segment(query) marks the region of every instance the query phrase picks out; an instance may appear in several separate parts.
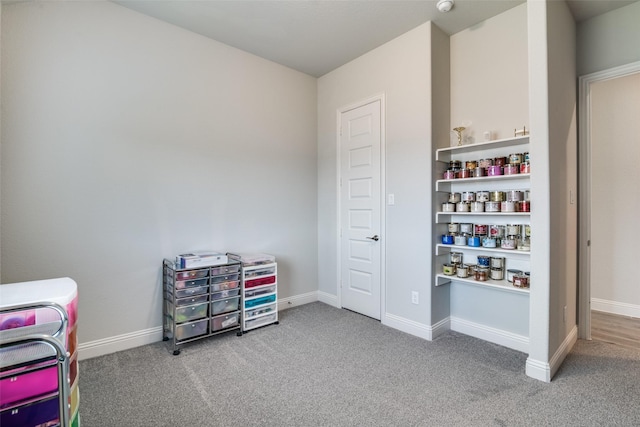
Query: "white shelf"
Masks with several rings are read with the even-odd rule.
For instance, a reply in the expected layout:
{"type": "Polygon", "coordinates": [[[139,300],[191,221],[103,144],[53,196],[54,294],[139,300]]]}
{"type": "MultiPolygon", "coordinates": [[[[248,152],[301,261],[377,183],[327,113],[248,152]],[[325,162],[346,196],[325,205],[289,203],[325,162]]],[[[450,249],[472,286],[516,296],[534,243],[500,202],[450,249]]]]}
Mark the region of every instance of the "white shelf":
{"type": "Polygon", "coordinates": [[[530,178],[530,173],[521,173],[523,174],[503,175],[477,177],[467,178],[445,179],[440,179],[436,181],[436,191],[441,192],[448,192],[452,185],[456,185],[472,183],[483,183],[487,182],[496,183],[508,181],[516,181],[530,178]]]}
{"type": "Polygon", "coordinates": [[[463,154],[496,149],[506,148],[521,145],[525,145],[529,143],[529,135],[516,137],[470,144],[465,145],[448,147],[439,149],[436,150],[436,161],[450,161],[453,154],[463,154]]]}
{"type": "Polygon", "coordinates": [[[512,256],[522,255],[521,259],[522,258],[528,258],[530,254],[530,251],[518,250],[512,250],[497,248],[490,248],[456,245],[436,244],[436,255],[442,255],[441,249],[449,249],[454,252],[460,250],[467,250],[483,252],[505,254],[514,257],[512,256]]]}
{"type": "Polygon", "coordinates": [[[529,288],[522,288],[514,287],[511,283],[506,280],[498,280],[476,281],[475,279],[467,278],[460,278],[456,276],[449,276],[442,274],[436,274],[436,286],[441,286],[446,285],[452,282],[457,282],[476,286],[488,288],[500,291],[517,293],[522,294],[529,294],[529,288]]]}
{"type": "MultiPolygon", "coordinates": [[[[472,216],[481,217],[485,216],[504,217],[530,217],[530,212],[488,212],[490,213],[484,212],[436,212],[436,223],[441,223],[440,217],[449,217],[453,215],[464,216],[472,216]]],[[[449,223],[449,220],[444,221],[449,223]]]]}

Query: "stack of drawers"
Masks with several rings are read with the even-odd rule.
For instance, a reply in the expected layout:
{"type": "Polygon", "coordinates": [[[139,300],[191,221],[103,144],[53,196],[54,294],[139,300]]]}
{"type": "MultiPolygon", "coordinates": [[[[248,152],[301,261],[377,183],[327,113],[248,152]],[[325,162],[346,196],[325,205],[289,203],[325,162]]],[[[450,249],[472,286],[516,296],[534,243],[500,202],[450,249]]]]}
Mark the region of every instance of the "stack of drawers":
{"type": "Polygon", "coordinates": [[[171,341],[174,356],[181,352],[178,347],[184,343],[233,330],[237,331],[238,336],[242,335],[240,319],[240,274],[241,264],[236,261],[232,261],[227,264],[204,268],[184,269],[177,268],[174,262],[165,259],[163,266],[164,310],[163,317],[164,341],[171,341]]]}
{"type": "Polygon", "coordinates": [[[3,345],[0,354],[0,426],[5,427],[24,427],[61,425],[76,427],[80,425],[79,414],[79,391],[77,337],[77,324],[78,296],[76,283],[70,278],[55,279],[0,285],[0,341],[3,345]],[[53,340],[57,340],[60,344],[52,345],[53,340]],[[58,351],[53,350],[59,345],[58,351]]]}

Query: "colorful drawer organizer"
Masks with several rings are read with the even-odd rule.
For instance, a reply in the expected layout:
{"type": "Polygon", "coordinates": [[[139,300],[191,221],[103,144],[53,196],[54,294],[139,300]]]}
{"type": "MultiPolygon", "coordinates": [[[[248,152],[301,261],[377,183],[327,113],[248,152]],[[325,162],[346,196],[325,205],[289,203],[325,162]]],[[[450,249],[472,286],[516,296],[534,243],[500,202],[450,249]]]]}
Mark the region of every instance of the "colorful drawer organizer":
{"type": "MultiPolygon", "coordinates": [[[[77,332],[77,284],[70,278],[61,278],[46,280],[8,284],[0,286],[0,338],[5,344],[10,340],[22,340],[34,333],[39,333],[52,340],[57,340],[60,354],[44,352],[32,351],[22,358],[21,349],[26,345],[15,343],[2,349],[2,369],[0,373],[0,427],[28,427],[63,424],[74,426],[80,426],[79,411],[77,332]],[[51,304],[55,304],[67,318],[66,327],[61,326],[61,314],[56,309],[52,309],[51,304]],[[35,310],[30,309],[14,311],[19,306],[38,306],[35,310]],[[58,377],[59,372],[68,379],[59,385],[58,377]],[[61,418],[60,406],[65,408],[61,418]],[[65,331],[57,333],[56,328],[65,331]]],[[[43,345],[46,350],[52,346],[44,344],[40,341],[34,341],[25,346],[36,346],[43,345]]]]}
{"type": "Polygon", "coordinates": [[[229,253],[227,255],[242,262],[241,280],[242,286],[242,331],[247,331],[271,324],[278,324],[277,283],[277,264],[274,256],[267,254],[251,254],[229,253]]]}

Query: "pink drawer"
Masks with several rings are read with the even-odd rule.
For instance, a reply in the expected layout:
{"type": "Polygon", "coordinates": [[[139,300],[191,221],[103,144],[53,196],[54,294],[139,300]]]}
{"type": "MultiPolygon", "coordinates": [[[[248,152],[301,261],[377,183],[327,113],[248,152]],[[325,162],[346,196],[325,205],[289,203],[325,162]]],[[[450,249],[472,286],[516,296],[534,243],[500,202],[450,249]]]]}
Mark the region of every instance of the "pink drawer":
{"type": "Polygon", "coordinates": [[[208,333],[208,329],[209,321],[208,319],[198,321],[184,324],[176,326],[176,331],[175,336],[177,340],[183,340],[206,334],[208,333]]]}
{"type": "Polygon", "coordinates": [[[240,319],[240,312],[236,312],[234,313],[224,314],[219,316],[213,317],[211,321],[212,322],[211,327],[212,331],[217,331],[229,328],[238,326],[240,319]]]}
{"type": "Polygon", "coordinates": [[[267,277],[259,278],[248,280],[245,281],[245,288],[249,288],[259,286],[270,284],[272,284],[276,282],[276,276],[269,276],[267,277]]]}
{"type": "Polygon", "coordinates": [[[4,407],[19,401],[38,396],[53,392],[57,390],[57,368],[56,365],[20,374],[18,370],[15,375],[0,380],[0,407],[4,407]]]}
{"type": "Polygon", "coordinates": [[[0,314],[0,330],[12,329],[25,326],[34,325],[36,320],[36,310],[26,310],[24,311],[20,311],[4,314],[0,314]]]}

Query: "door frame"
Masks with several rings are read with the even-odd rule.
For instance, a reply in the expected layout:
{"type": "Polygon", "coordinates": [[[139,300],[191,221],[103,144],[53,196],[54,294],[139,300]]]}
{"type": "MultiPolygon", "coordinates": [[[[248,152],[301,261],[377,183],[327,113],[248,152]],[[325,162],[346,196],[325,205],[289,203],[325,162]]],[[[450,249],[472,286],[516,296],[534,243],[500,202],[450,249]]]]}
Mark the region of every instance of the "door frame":
{"type": "Polygon", "coordinates": [[[578,336],[582,339],[591,340],[591,279],[590,275],[591,261],[590,245],[591,215],[591,101],[591,85],[594,83],[621,77],[640,72],[640,61],[585,75],[579,77],[579,121],[578,134],[579,196],[578,263],[578,336]]]}
{"type": "Polygon", "coordinates": [[[337,270],[336,285],[337,307],[342,308],[341,276],[342,272],[341,233],[342,224],[341,219],[342,215],[341,196],[341,165],[340,134],[342,113],[358,108],[376,101],[380,101],[380,133],[381,137],[380,146],[380,234],[381,238],[379,242],[381,254],[380,259],[380,319],[381,323],[385,324],[386,300],[386,205],[386,180],[385,176],[386,166],[386,116],[385,93],[380,93],[367,98],[341,107],[336,110],[336,185],[337,221],[336,238],[337,270]]]}

